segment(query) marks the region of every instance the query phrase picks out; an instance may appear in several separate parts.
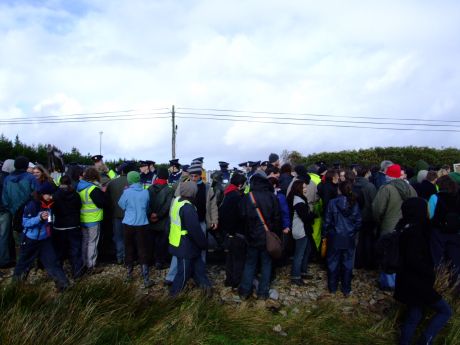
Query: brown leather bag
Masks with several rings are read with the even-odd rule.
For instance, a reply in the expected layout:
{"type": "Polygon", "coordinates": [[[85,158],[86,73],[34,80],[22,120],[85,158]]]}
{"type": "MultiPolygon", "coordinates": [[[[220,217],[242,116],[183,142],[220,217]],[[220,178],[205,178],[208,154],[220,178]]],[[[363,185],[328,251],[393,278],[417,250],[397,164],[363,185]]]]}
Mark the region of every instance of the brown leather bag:
{"type": "Polygon", "coordinates": [[[270,231],[266,223],[262,213],[258,207],[256,201],[252,192],[249,193],[251,201],[255,207],[259,218],[263,225],[266,232],[266,249],[270,256],[274,259],[278,259],[282,257],[283,250],[282,249],[282,242],[276,233],[270,231]]]}

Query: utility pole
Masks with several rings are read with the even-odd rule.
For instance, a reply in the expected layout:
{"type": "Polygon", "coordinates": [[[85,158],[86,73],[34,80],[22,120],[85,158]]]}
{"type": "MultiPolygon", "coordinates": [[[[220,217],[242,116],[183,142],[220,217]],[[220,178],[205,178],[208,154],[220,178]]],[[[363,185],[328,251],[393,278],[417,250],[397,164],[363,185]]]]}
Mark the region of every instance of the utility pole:
{"type": "Polygon", "coordinates": [[[102,155],[102,137],[103,131],[101,131],[99,132],[100,138],[100,147],[99,154],[102,155]]]}
{"type": "Polygon", "coordinates": [[[176,106],[172,105],[172,109],[171,113],[172,117],[172,159],[175,159],[176,157],[176,132],[177,128],[175,124],[175,107],[176,106]]]}

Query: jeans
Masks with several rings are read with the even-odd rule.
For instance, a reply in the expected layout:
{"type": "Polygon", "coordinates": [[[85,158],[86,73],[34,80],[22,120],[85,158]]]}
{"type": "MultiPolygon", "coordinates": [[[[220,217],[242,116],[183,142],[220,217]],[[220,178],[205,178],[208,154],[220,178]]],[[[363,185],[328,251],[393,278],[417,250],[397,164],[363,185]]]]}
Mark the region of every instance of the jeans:
{"type": "Polygon", "coordinates": [[[82,243],[82,256],[84,265],[90,269],[95,267],[98,253],[97,246],[99,241],[100,233],[100,223],[90,227],[82,227],[83,240],[82,243]]]}
{"type": "Polygon", "coordinates": [[[246,243],[244,239],[236,236],[233,236],[228,238],[228,251],[226,254],[226,262],[225,267],[226,275],[225,284],[234,288],[237,288],[240,284],[244,267],[245,262],[246,250],[246,243]]]}
{"type": "MultiPolygon", "coordinates": [[[[203,232],[206,238],[207,238],[207,229],[206,222],[200,222],[200,225],[203,232]]],[[[201,256],[204,263],[206,263],[206,255],[207,251],[205,250],[204,249],[201,253],[201,256]]]]}
{"type": "Polygon", "coordinates": [[[177,273],[177,258],[176,256],[172,256],[170,267],[167,274],[165,278],[166,281],[173,282],[177,273]]]}
{"type": "Polygon", "coordinates": [[[12,238],[11,217],[10,213],[7,211],[0,211],[0,266],[5,266],[9,264],[13,261],[10,255],[10,243],[12,238]]]}
{"type": "Polygon", "coordinates": [[[338,287],[339,277],[340,276],[341,285],[341,289],[342,293],[347,294],[351,293],[351,284],[353,268],[353,261],[355,249],[354,248],[346,249],[338,249],[331,247],[327,251],[328,284],[328,288],[330,292],[335,293],[338,287]]]}
{"type": "Polygon", "coordinates": [[[113,235],[112,239],[115,246],[116,253],[116,257],[118,262],[123,262],[124,260],[124,239],[123,228],[122,219],[120,218],[114,218],[112,219],[113,229],[113,235]]]}
{"type": "Polygon", "coordinates": [[[64,230],[54,230],[52,235],[54,247],[58,261],[62,267],[63,262],[67,256],[70,260],[72,268],[72,274],[75,279],[81,276],[83,272],[82,245],[82,233],[80,228],[76,226],[76,228],[64,230]]]}
{"type": "Polygon", "coordinates": [[[291,279],[301,279],[301,274],[305,274],[307,273],[309,254],[310,256],[311,242],[307,236],[303,236],[305,237],[295,240],[295,250],[294,255],[291,272],[291,279]]]}
{"type": "Polygon", "coordinates": [[[263,297],[268,297],[269,293],[270,278],[271,272],[272,260],[265,247],[261,248],[251,247],[249,246],[247,249],[246,259],[239,291],[241,295],[247,296],[252,293],[253,284],[253,280],[255,276],[257,267],[258,260],[260,259],[261,267],[261,276],[259,282],[258,288],[257,295],[263,297]]]}
{"type": "Polygon", "coordinates": [[[173,281],[170,291],[170,295],[175,296],[180,292],[181,292],[190,278],[193,278],[196,284],[201,288],[210,288],[211,284],[207,276],[206,270],[206,266],[200,255],[199,257],[189,259],[183,258],[177,258],[177,273],[173,281]]]}
{"type": "Polygon", "coordinates": [[[27,273],[37,257],[38,257],[48,273],[60,288],[64,288],[68,286],[69,282],[62,268],[58,263],[57,258],[52,244],[51,237],[43,240],[34,240],[27,238],[23,233],[20,247],[20,251],[18,261],[14,271],[13,278],[15,280],[22,280],[26,278],[27,273]]]}
{"type": "MultiPolygon", "coordinates": [[[[452,310],[445,300],[442,299],[428,307],[435,310],[436,314],[433,316],[425,330],[421,334],[422,338],[425,342],[432,341],[450,318],[452,314],[452,310]]],[[[409,306],[408,309],[407,316],[401,329],[400,345],[409,345],[415,332],[417,326],[421,320],[423,315],[422,307],[418,306],[409,306]]]]}

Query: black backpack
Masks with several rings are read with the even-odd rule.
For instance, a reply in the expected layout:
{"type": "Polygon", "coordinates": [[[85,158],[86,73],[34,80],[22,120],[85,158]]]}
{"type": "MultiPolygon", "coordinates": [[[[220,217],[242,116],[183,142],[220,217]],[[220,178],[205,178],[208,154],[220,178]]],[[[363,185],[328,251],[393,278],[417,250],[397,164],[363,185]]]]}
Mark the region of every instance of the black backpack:
{"type": "Polygon", "coordinates": [[[445,233],[450,234],[460,234],[460,213],[459,200],[457,198],[456,209],[449,208],[444,200],[440,197],[438,197],[439,206],[443,207],[446,211],[445,215],[439,219],[440,230],[445,233]]]}
{"type": "Polygon", "coordinates": [[[392,232],[388,234],[384,235],[377,241],[375,250],[377,263],[379,267],[384,273],[389,274],[397,273],[401,266],[400,249],[399,251],[400,241],[400,237],[403,230],[397,229],[392,232]]]}

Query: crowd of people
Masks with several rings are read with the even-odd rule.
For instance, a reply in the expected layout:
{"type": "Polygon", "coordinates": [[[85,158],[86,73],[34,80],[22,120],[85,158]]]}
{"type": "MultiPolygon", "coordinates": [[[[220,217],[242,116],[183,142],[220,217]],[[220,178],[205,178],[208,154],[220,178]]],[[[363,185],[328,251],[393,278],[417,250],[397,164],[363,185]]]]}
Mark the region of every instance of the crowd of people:
{"type": "Polygon", "coordinates": [[[14,267],[13,281],[24,281],[37,260],[55,282],[59,292],[69,287],[69,273],[73,281],[101,271],[98,265],[98,246],[101,236],[101,227],[110,223],[115,260],[126,267],[126,281],[132,281],[135,264],[139,265],[145,288],[152,287],[151,269],[169,269],[164,281],[173,297],[179,294],[191,279],[208,294],[212,294],[212,283],[207,275],[206,264],[210,250],[225,252],[226,284],[244,299],[251,297],[255,288],[259,299],[269,299],[270,285],[279,266],[291,264],[291,284],[304,287],[306,280],[313,279],[308,270],[310,261],[324,262],[327,270],[327,288],[333,297],[339,289],[345,298],[352,294],[353,268],[378,270],[380,260],[375,249],[379,239],[396,231],[401,234],[399,244],[399,265],[396,273],[380,272],[379,289],[394,291],[395,298],[408,306],[408,313],[402,328],[400,344],[409,344],[422,317],[422,308],[429,306],[437,312],[422,333],[421,343],[429,345],[453,313],[448,304],[434,289],[435,270],[442,265],[451,269],[451,286],[457,285],[460,262],[460,200],[459,195],[460,173],[450,171],[449,166],[432,167],[420,160],[414,170],[386,160],[377,167],[367,167],[355,164],[345,168],[337,162],[330,166],[321,161],[309,166],[280,163],[279,155],[271,153],[266,161],[248,161],[231,170],[226,162],[219,162],[220,169],[208,176],[203,168],[203,157],[196,158],[188,165],[181,165],[178,159],[171,160],[169,169],[156,167],[154,161],[124,162],[114,171],[107,168],[101,155],[93,156],[94,165],[83,169],[77,165],[71,166],[57,182],[42,165],[30,163],[26,157],[5,160],[0,177],[0,268],[14,267]],[[275,233],[280,239],[283,255],[275,258],[267,248],[267,233],[275,233]],[[65,260],[69,261],[71,269],[67,274],[63,265],[65,260]]]}

